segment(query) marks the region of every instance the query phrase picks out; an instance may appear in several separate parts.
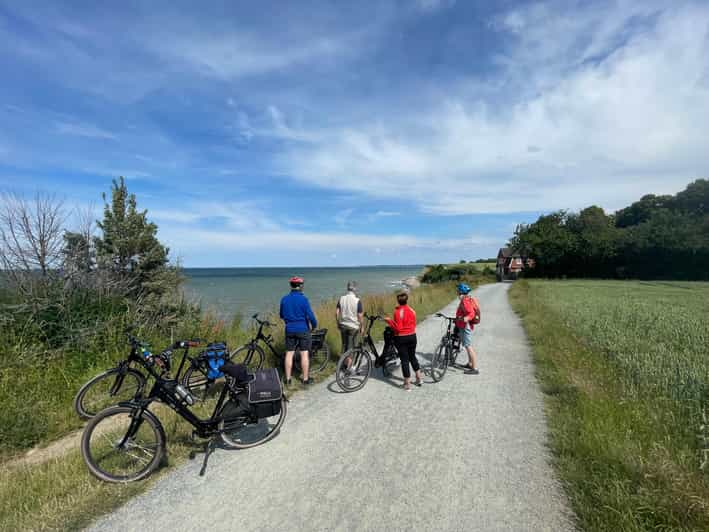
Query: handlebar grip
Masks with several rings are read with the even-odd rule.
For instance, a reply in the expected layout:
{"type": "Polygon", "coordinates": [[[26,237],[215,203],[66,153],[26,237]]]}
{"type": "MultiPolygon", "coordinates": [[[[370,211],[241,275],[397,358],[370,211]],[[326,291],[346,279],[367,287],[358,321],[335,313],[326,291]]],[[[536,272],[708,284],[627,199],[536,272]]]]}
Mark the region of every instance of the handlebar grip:
{"type": "Polygon", "coordinates": [[[198,347],[201,343],[200,341],[196,340],[190,340],[186,342],[185,342],[187,347],[198,347]]]}

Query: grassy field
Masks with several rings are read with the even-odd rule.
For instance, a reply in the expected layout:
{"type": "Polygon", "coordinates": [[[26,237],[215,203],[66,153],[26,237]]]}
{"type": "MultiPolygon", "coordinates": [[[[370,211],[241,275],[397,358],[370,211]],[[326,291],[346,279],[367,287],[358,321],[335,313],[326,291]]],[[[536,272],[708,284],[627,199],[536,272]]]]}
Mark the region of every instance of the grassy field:
{"type": "Polygon", "coordinates": [[[555,463],[579,520],[583,530],[709,530],[709,474],[700,468],[706,444],[700,439],[705,408],[709,415],[709,283],[582,281],[520,281],[511,289],[511,302],[522,317],[533,347],[538,377],[545,394],[555,463]]]}
{"type": "MultiPolygon", "coordinates": [[[[106,484],[91,477],[77,450],[43,464],[31,466],[0,464],[0,476],[4,479],[0,486],[0,530],[39,530],[76,529],[119,505],[129,497],[146,489],[156,478],[170,469],[165,468],[151,480],[123,486],[106,484]]],[[[24,419],[30,420],[33,412],[42,419],[57,420],[53,430],[44,434],[56,437],[79,425],[71,409],[71,398],[83,379],[112,365],[125,353],[118,349],[114,352],[101,354],[70,378],[63,380],[47,373],[69,373],[55,361],[47,365],[44,372],[30,373],[26,378],[27,396],[40,401],[42,388],[49,385],[60,387],[61,391],[53,391],[48,399],[41,401],[42,412],[36,405],[28,405],[23,411],[24,419]]],[[[170,465],[183,462],[194,447],[189,438],[191,427],[168,409],[156,410],[167,432],[170,465]]],[[[425,285],[411,293],[410,302],[417,311],[420,320],[444,306],[455,298],[454,282],[431,285],[425,285]]],[[[214,338],[226,338],[232,346],[243,342],[248,334],[237,323],[229,325],[207,319],[196,328],[212,332],[214,338]]],[[[335,321],[335,302],[328,302],[315,309],[321,326],[329,329],[328,340],[333,356],[339,356],[340,344],[335,321]]],[[[373,295],[362,298],[367,313],[390,313],[396,303],[393,295],[373,295]]],[[[278,346],[282,350],[283,334],[280,327],[274,333],[278,346]]],[[[474,284],[488,280],[483,277],[469,279],[474,284]]],[[[381,337],[382,325],[375,328],[375,336],[381,337]]],[[[316,376],[316,380],[330,379],[329,374],[316,376]]],[[[157,345],[167,343],[169,339],[157,340],[157,345]]],[[[331,373],[335,366],[332,362],[328,368],[331,373]]],[[[15,454],[22,448],[15,446],[15,454]]]]}

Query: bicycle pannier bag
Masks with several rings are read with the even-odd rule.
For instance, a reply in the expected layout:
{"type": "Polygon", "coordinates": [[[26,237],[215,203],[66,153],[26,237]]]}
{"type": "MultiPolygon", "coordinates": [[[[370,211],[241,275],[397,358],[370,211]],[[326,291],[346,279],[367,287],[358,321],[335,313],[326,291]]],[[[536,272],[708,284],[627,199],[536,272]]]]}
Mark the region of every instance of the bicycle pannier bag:
{"type": "Polygon", "coordinates": [[[223,375],[221,368],[224,364],[227,353],[226,344],[222,342],[218,343],[210,343],[207,348],[203,353],[207,360],[208,364],[208,373],[207,377],[210,379],[214,379],[221,378],[223,375]]]}
{"type": "Polygon", "coordinates": [[[248,385],[248,400],[255,414],[259,418],[263,418],[277,415],[281,412],[282,389],[279,375],[276,368],[255,371],[254,379],[248,385]]]}

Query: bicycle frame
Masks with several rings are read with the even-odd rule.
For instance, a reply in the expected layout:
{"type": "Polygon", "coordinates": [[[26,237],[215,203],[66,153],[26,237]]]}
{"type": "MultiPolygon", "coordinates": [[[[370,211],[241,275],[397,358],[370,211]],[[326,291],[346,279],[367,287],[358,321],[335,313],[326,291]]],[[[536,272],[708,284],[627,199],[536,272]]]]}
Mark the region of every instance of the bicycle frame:
{"type": "Polygon", "coordinates": [[[120,406],[125,406],[133,408],[132,418],[138,423],[135,428],[132,423],[127,433],[126,438],[132,437],[139,428],[143,412],[147,410],[150,404],[155,401],[159,401],[171,408],[186,421],[195,428],[195,431],[199,437],[206,438],[220,431],[219,426],[223,419],[218,414],[223,406],[226,398],[230,391],[228,386],[223,387],[213,411],[208,419],[202,419],[193,413],[183,400],[177,398],[170,388],[178,385],[178,381],[174,379],[166,380],[158,377],[152,387],[148,397],[120,403],[120,406]]]}
{"type": "Polygon", "coordinates": [[[270,350],[273,355],[278,359],[279,355],[276,351],[272,344],[273,340],[273,336],[270,334],[267,335],[263,333],[264,326],[268,326],[272,325],[268,322],[257,319],[257,314],[253,316],[254,321],[255,319],[259,325],[259,327],[256,336],[250,340],[247,344],[250,348],[253,348],[259,344],[260,342],[265,344],[270,350]]]}
{"type": "Polygon", "coordinates": [[[362,338],[360,348],[365,347],[363,348],[368,349],[376,358],[380,357],[374,341],[371,335],[371,330],[374,324],[377,320],[382,319],[378,316],[364,316],[368,321],[366,331],[362,338]]]}

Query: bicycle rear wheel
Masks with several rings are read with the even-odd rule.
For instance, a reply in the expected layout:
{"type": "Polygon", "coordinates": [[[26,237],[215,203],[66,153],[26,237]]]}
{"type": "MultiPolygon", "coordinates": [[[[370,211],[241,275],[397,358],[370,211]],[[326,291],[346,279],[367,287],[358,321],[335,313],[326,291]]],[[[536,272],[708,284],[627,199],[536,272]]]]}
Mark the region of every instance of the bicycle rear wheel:
{"type": "Polygon", "coordinates": [[[86,427],[82,436],[81,447],[82,456],[90,472],[101,480],[109,482],[125,482],[141,480],[150,475],[158,466],[165,452],[165,435],[160,423],[152,413],[145,410],[138,419],[133,419],[134,408],[119,406],[105,409],[91,419],[86,427]]]}
{"type": "Polygon", "coordinates": [[[435,382],[438,382],[442,379],[446,372],[450,358],[450,344],[441,341],[433,357],[431,364],[431,376],[435,382]]]}
{"type": "Polygon", "coordinates": [[[249,372],[252,373],[259,369],[261,369],[265,360],[265,355],[263,350],[259,345],[247,344],[230,353],[229,357],[229,361],[235,364],[245,364],[249,372]]]}
{"type": "MultiPolygon", "coordinates": [[[[315,374],[323,371],[329,362],[330,352],[328,344],[325,342],[322,346],[316,350],[309,351],[309,360],[310,364],[309,369],[309,374],[315,374]]],[[[293,360],[293,366],[296,372],[301,372],[301,365],[299,353],[295,353],[293,360]]]]}
{"type": "Polygon", "coordinates": [[[275,437],[283,424],[287,414],[287,402],[284,396],[281,400],[281,408],[280,413],[272,416],[255,420],[245,416],[239,419],[224,422],[224,428],[220,435],[222,440],[227,447],[239,449],[244,449],[256,446],[266,442],[275,437]]]}
{"type": "Polygon", "coordinates": [[[123,371],[119,368],[112,368],[92,378],[81,387],[74,399],[74,409],[79,416],[85,419],[91,418],[103,409],[121,402],[133,399],[137,394],[142,392],[146,384],[146,380],[143,374],[131,368],[123,371]]]}
{"type": "Polygon", "coordinates": [[[367,350],[360,348],[354,348],[343,353],[338,361],[336,372],[336,382],[341,389],[346,392],[353,392],[362,388],[366,383],[371,373],[372,365],[372,358],[367,350]]]}

